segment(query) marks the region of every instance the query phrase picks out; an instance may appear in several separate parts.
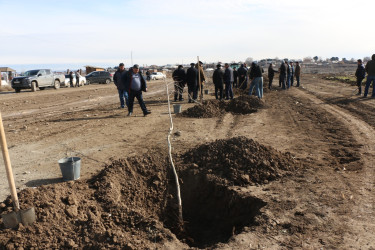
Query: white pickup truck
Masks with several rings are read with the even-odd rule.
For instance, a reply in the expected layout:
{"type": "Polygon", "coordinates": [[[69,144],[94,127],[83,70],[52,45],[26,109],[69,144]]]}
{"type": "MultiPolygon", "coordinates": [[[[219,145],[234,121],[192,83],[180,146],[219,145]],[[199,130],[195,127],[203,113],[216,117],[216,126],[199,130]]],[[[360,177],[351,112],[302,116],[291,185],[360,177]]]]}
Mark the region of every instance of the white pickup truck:
{"type": "Polygon", "coordinates": [[[22,76],[16,77],[12,79],[11,84],[12,88],[18,93],[23,89],[30,89],[34,92],[39,88],[41,91],[47,87],[53,87],[56,89],[60,88],[60,83],[65,81],[65,75],[61,74],[55,74],[49,69],[38,69],[36,70],[30,70],[25,72],[22,76]]]}

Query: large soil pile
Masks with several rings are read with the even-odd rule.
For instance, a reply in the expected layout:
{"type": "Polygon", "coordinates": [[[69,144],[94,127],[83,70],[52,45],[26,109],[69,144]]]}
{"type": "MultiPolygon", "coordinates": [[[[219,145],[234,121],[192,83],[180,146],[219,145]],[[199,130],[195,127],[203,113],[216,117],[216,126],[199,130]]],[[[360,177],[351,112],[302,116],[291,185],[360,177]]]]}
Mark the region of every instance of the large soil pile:
{"type": "Polygon", "coordinates": [[[205,144],[189,151],[183,156],[184,162],[193,168],[197,168],[205,173],[216,176],[221,183],[228,185],[237,185],[242,186],[252,184],[260,184],[267,183],[289,173],[295,168],[296,163],[288,153],[284,154],[273,149],[262,145],[252,140],[245,137],[237,137],[226,140],[218,140],[212,143],[205,144]]]}
{"type": "MultiPolygon", "coordinates": [[[[166,169],[168,165],[163,157],[147,157],[137,158],[133,157],[126,160],[115,161],[91,180],[60,183],[55,185],[44,186],[34,189],[28,189],[20,192],[19,198],[23,203],[21,207],[35,206],[38,219],[36,223],[27,227],[20,226],[17,230],[3,229],[0,233],[0,248],[6,247],[10,249],[23,247],[28,249],[32,247],[47,249],[74,248],[80,248],[109,249],[113,248],[130,249],[143,249],[175,237],[169,230],[164,227],[162,221],[168,219],[162,214],[169,214],[166,169]]],[[[1,212],[11,209],[11,202],[8,198],[1,206],[1,212]]]]}
{"type": "Polygon", "coordinates": [[[182,112],[180,116],[186,117],[199,118],[206,118],[219,117],[226,112],[230,112],[236,114],[248,114],[252,113],[257,112],[257,110],[264,107],[264,102],[255,96],[243,95],[227,102],[216,100],[212,100],[204,101],[200,104],[198,104],[182,112]]]}

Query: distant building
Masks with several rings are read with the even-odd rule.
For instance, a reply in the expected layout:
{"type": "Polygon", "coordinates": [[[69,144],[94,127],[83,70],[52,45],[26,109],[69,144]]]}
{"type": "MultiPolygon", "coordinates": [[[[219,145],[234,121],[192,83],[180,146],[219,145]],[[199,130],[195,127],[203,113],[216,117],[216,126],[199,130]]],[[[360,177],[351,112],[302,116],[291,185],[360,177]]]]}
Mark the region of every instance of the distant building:
{"type": "Polygon", "coordinates": [[[92,66],[86,65],[88,66],[84,66],[86,69],[86,74],[88,74],[94,71],[106,71],[106,69],[104,68],[92,66]]]}
{"type": "Polygon", "coordinates": [[[14,69],[7,67],[0,67],[0,74],[1,78],[0,85],[1,86],[9,85],[10,82],[13,78],[16,71],[14,69]]]}

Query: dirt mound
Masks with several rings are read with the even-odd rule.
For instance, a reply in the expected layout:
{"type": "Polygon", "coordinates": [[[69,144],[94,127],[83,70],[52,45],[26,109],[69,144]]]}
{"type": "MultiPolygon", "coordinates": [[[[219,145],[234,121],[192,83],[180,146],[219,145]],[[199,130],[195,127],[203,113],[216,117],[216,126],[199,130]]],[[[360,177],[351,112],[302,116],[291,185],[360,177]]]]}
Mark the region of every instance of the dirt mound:
{"type": "MultiPolygon", "coordinates": [[[[36,223],[27,227],[20,226],[17,230],[3,229],[0,234],[0,248],[30,248],[34,247],[48,249],[57,248],[93,248],[98,249],[102,248],[109,249],[117,248],[126,249],[144,249],[161,242],[175,238],[168,228],[164,227],[162,221],[166,220],[165,214],[170,214],[170,207],[167,203],[168,199],[168,183],[165,158],[147,157],[133,158],[116,161],[109,165],[95,177],[88,181],[80,181],[60,183],[55,185],[44,186],[34,189],[23,190],[19,193],[22,208],[34,205],[38,219],[36,223]]],[[[11,209],[11,201],[9,197],[1,206],[1,213],[11,209]]]]}
{"type": "Polygon", "coordinates": [[[183,157],[185,163],[191,168],[199,168],[199,170],[216,177],[220,183],[227,185],[235,185],[242,186],[252,184],[262,184],[275,180],[284,175],[289,174],[294,169],[297,164],[290,155],[281,153],[269,147],[264,146],[252,140],[245,137],[238,137],[227,140],[218,140],[212,143],[204,144],[187,152],[183,157]]]}
{"type": "Polygon", "coordinates": [[[202,104],[198,104],[186,110],[179,115],[184,117],[199,118],[206,118],[219,117],[226,112],[230,112],[236,114],[248,114],[256,112],[260,108],[264,108],[264,103],[258,98],[254,96],[243,95],[226,102],[217,100],[213,100],[203,101],[202,104]]]}

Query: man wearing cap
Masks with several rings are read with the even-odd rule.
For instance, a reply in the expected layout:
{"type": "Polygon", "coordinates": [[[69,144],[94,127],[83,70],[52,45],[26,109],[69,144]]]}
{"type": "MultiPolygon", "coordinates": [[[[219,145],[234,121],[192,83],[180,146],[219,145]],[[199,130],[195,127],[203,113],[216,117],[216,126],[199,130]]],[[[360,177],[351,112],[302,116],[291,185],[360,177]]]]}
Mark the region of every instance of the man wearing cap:
{"type": "Polygon", "coordinates": [[[126,87],[125,80],[126,82],[126,71],[123,63],[120,63],[119,66],[118,70],[115,73],[113,79],[116,86],[119,94],[120,104],[120,108],[125,108],[125,102],[128,107],[128,93],[126,87]]]}
{"type": "Polygon", "coordinates": [[[151,112],[147,110],[146,106],[143,100],[142,91],[147,92],[147,87],[146,82],[143,76],[139,70],[139,66],[140,65],[136,64],[126,73],[126,88],[128,92],[129,96],[128,103],[128,112],[129,110],[128,116],[131,116],[133,112],[134,98],[137,98],[144,115],[145,116],[152,113],[151,112]]]}
{"type": "Polygon", "coordinates": [[[229,65],[228,63],[225,63],[225,71],[224,76],[225,88],[225,92],[226,100],[233,99],[233,91],[232,86],[234,79],[233,74],[233,70],[229,65]]]}
{"type": "Polygon", "coordinates": [[[179,65],[177,69],[174,71],[172,75],[174,82],[175,91],[174,96],[174,101],[180,100],[178,101],[183,101],[183,97],[182,97],[185,84],[186,75],[185,70],[184,70],[182,65],[179,65]]]}
{"type": "Polygon", "coordinates": [[[220,64],[216,65],[217,69],[214,71],[213,76],[213,81],[215,88],[215,95],[216,99],[222,100],[223,98],[223,81],[224,73],[221,69],[221,65],[220,64]],[[219,91],[219,95],[218,97],[218,93],[219,91]]]}
{"type": "Polygon", "coordinates": [[[190,103],[197,99],[198,87],[198,70],[194,67],[195,65],[194,63],[190,63],[191,67],[187,70],[186,76],[186,80],[188,87],[188,93],[189,103],[190,103]]]}

